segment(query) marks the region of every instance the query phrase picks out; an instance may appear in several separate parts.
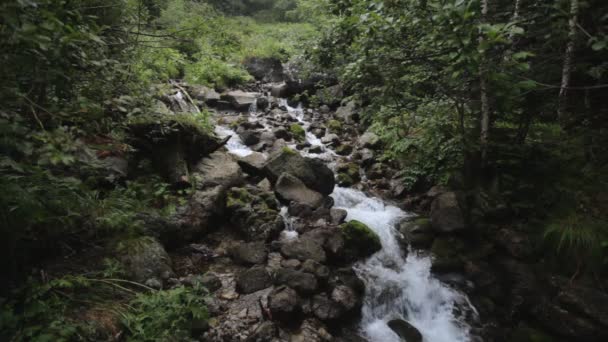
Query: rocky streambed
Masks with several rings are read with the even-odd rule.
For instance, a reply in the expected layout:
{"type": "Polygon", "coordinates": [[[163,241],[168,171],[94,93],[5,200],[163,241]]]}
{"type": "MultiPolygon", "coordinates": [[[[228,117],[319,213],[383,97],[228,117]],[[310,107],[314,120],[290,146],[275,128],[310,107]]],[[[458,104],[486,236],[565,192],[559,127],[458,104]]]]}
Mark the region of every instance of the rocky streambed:
{"type": "Polygon", "coordinates": [[[353,101],[329,101],[313,110],[281,98],[287,84],[258,84],[250,90],[227,91],[221,94],[204,87],[179,85],[158,104],[168,115],[195,112],[204,107],[212,112],[216,136],[203,135],[178,127],[177,132],[154,137],[154,127],[133,127],[135,143],[175,185],[193,189],[188,201],[169,217],[143,216],[150,237],[141,243],[147,246],[123,258],[137,281],[159,288],[201,284],[211,291],[207,303],[211,319],[193,326],[193,336],[204,341],[420,341],[432,342],[465,341],[533,341],[547,331],[567,341],[569,336],[582,336],[593,342],[604,332],[605,295],[584,287],[568,287],[561,279],[551,279],[550,290],[543,290],[541,276],[535,273],[532,245],[523,234],[500,225],[481,225],[479,217],[501,218],[505,206],[487,202],[482,213],[471,209],[482,207],[470,194],[441,187],[414,196],[406,194],[397,167],[381,160],[381,139],[358,124],[358,107],[353,101]],[[162,158],[154,158],[154,153],[162,150],[162,158]],[[429,218],[413,215],[421,212],[429,218]]]}

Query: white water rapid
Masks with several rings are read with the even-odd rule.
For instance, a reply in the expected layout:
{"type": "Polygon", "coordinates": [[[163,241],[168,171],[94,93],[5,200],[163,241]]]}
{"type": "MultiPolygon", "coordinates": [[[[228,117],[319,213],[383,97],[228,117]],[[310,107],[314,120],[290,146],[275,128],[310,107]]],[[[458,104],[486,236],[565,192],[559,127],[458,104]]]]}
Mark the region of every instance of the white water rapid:
{"type": "Polygon", "coordinates": [[[373,342],[400,342],[400,337],[390,329],[387,324],[391,319],[405,319],[422,333],[425,342],[465,342],[470,341],[468,325],[462,319],[455,316],[456,310],[474,310],[464,295],[443,284],[431,275],[431,258],[412,252],[405,258],[396,238],[397,231],[393,227],[408,214],[398,208],[387,204],[376,198],[370,197],[357,190],[337,187],[331,195],[335,201],[335,207],[345,209],[348,213],[347,220],[358,220],[368,225],[380,238],[383,248],[367,260],[356,265],[356,271],[366,284],[366,294],[363,307],[361,327],[366,336],[373,342]]]}
{"type": "MultiPolygon", "coordinates": [[[[471,306],[466,296],[442,283],[431,274],[431,257],[410,250],[406,258],[397,240],[396,223],[409,215],[400,209],[355,189],[336,187],[331,195],[334,199],[336,208],[345,209],[348,213],[347,220],[358,220],[369,226],[380,238],[383,249],[355,266],[356,271],[366,284],[366,292],[362,310],[361,331],[370,342],[401,342],[399,336],[388,327],[387,323],[394,319],[406,320],[420,331],[425,342],[471,342],[469,327],[458,312],[471,312],[476,315],[475,309],[471,306]]],[[[217,125],[216,132],[220,137],[233,136],[226,146],[230,152],[238,156],[246,156],[251,154],[251,149],[243,144],[237,134],[228,128],[217,125]]],[[[313,146],[318,145],[322,146],[325,152],[321,154],[311,154],[301,150],[303,156],[323,159],[333,163],[337,155],[307,130],[306,140],[313,146]]],[[[302,107],[291,107],[282,99],[281,104],[306,130],[311,124],[305,121],[302,107]]],[[[294,239],[298,234],[290,228],[292,219],[287,212],[286,207],[280,211],[287,225],[282,238],[294,239]]],[[[259,117],[256,112],[249,115],[259,117]]]]}

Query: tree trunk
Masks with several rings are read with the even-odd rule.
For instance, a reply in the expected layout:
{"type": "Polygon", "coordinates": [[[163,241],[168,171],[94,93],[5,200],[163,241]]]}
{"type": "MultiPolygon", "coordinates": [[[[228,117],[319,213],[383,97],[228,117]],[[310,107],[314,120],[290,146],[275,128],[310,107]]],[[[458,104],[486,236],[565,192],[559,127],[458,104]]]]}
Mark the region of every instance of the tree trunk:
{"type": "Polygon", "coordinates": [[[564,57],[561,86],[558,99],[558,119],[563,126],[567,119],[565,114],[567,103],[567,88],[569,87],[575,46],[577,24],[579,9],[579,0],[571,0],[568,40],[564,57]]]}
{"type": "MultiPolygon", "coordinates": [[[[481,54],[479,70],[480,86],[481,117],[480,134],[481,164],[484,169],[487,162],[487,155],[490,124],[490,106],[489,102],[487,78],[488,66],[485,50],[481,54]]],[[[487,23],[489,0],[482,0],[481,5],[482,23],[487,23]]],[[[480,33],[479,44],[481,47],[485,41],[483,33],[480,33]]]]}

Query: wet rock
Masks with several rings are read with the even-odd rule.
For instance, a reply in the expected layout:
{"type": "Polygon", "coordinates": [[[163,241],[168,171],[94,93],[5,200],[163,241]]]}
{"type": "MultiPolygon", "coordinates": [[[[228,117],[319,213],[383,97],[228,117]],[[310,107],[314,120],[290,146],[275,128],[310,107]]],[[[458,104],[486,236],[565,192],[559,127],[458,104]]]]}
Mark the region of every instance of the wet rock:
{"type": "Polygon", "coordinates": [[[343,144],[339,146],[335,149],[335,151],[336,153],[343,156],[346,156],[352,153],[353,149],[352,145],[348,144],[343,144]]]}
{"type": "Polygon", "coordinates": [[[331,295],[331,300],[336,303],[343,308],[345,312],[351,311],[361,305],[361,299],[355,291],[351,288],[347,286],[343,285],[338,285],[332,290],[331,295]]]}
{"type": "Polygon", "coordinates": [[[238,134],[243,143],[247,146],[251,146],[256,144],[261,141],[260,140],[260,133],[255,131],[249,130],[247,130],[238,134]]]}
{"type": "Polygon", "coordinates": [[[278,58],[270,57],[247,57],[243,62],[243,64],[248,73],[252,75],[255,79],[264,82],[279,82],[283,81],[284,77],[283,67],[281,62],[278,58]]]}
{"type": "Polygon", "coordinates": [[[207,272],[201,277],[200,282],[201,285],[211,292],[214,292],[221,288],[222,286],[221,280],[219,278],[215,273],[207,272]]]}
{"type": "Polygon", "coordinates": [[[375,133],[369,132],[367,132],[358,138],[357,143],[358,146],[364,148],[374,149],[378,149],[380,147],[381,143],[380,139],[375,133]]]}
{"type": "Polygon", "coordinates": [[[330,273],[330,269],[326,266],[318,262],[309,259],[302,263],[301,267],[301,271],[313,274],[322,282],[326,282],[328,280],[330,273]]]}
{"type": "Polygon", "coordinates": [[[430,215],[431,223],[434,229],[439,232],[446,233],[454,232],[463,230],[466,228],[463,210],[461,207],[461,202],[455,192],[447,192],[439,195],[432,201],[430,215]]]}
{"type": "Polygon", "coordinates": [[[355,259],[364,258],[369,256],[380,250],[382,247],[379,236],[363,223],[355,220],[353,220],[341,225],[341,229],[344,237],[346,252],[345,250],[346,257],[355,259]]]}
{"type": "Polygon", "coordinates": [[[357,107],[354,101],[349,101],[347,104],[338,108],[335,114],[335,116],[343,121],[348,124],[353,124],[359,122],[359,116],[358,112],[357,107]]]}
{"type": "Polygon", "coordinates": [[[451,272],[462,271],[464,264],[463,257],[465,250],[464,242],[460,239],[456,237],[439,237],[434,240],[431,249],[434,258],[432,268],[434,272],[451,272]]]}
{"type": "Polygon", "coordinates": [[[419,330],[409,323],[405,321],[400,319],[395,319],[397,320],[392,320],[388,322],[388,326],[404,341],[411,342],[422,342],[423,338],[419,330]]]}
{"type": "Polygon", "coordinates": [[[344,313],[344,309],[337,303],[333,302],[325,293],[314,296],[311,303],[311,308],[314,316],[323,321],[332,321],[337,319],[341,317],[344,313]]]}
{"type": "Polygon", "coordinates": [[[577,315],[560,306],[547,301],[533,310],[534,319],[539,322],[542,327],[555,334],[573,340],[587,341],[594,342],[605,341],[608,337],[608,329],[597,324],[585,317],[577,315]]]}
{"type": "Polygon", "coordinates": [[[261,264],[265,263],[268,255],[265,247],[264,242],[252,242],[248,243],[242,243],[235,246],[230,250],[230,254],[232,258],[235,262],[240,264],[247,265],[261,264]]]}
{"type": "Polygon", "coordinates": [[[323,198],[321,194],[306,187],[306,185],[298,178],[288,173],[283,173],[279,177],[275,186],[275,193],[279,199],[287,203],[291,202],[291,201],[306,205],[312,208],[317,208],[322,204],[323,198]]]}
{"type": "Polygon", "coordinates": [[[271,94],[273,97],[280,98],[284,98],[288,96],[289,94],[289,86],[285,83],[280,83],[282,84],[272,86],[271,90],[271,94]]]}
{"type": "Polygon", "coordinates": [[[333,336],[329,333],[327,328],[322,323],[315,319],[310,318],[303,321],[298,331],[291,336],[290,342],[319,342],[332,341],[334,340],[333,336]]]}
{"type": "Polygon", "coordinates": [[[342,87],[339,85],[335,85],[317,90],[316,95],[317,99],[319,100],[321,104],[324,104],[334,108],[339,105],[344,95],[342,87]]]}
{"type": "Polygon", "coordinates": [[[187,88],[189,88],[189,92],[192,98],[201,101],[210,106],[215,106],[220,100],[220,94],[213,89],[204,86],[198,85],[192,85],[187,88]]]}
{"type": "Polygon", "coordinates": [[[255,103],[257,97],[261,96],[259,93],[249,92],[244,92],[240,90],[236,90],[234,91],[230,91],[226,93],[221,95],[221,99],[230,103],[233,107],[235,109],[243,112],[248,111],[252,104],[255,103]]]}
{"type": "Polygon", "coordinates": [[[266,270],[264,266],[255,266],[239,273],[236,279],[236,288],[239,293],[245,294],[249,294],[272,286],[272,280],[270,276],[266,270]]]}
{"type": "Polygon", "coordinates": [[[265,321],[260,323],[250,336],[245,340],[248,342],[272,342],[277,337],[278,333],[278,329],[277,325],[273,322],[269,321],[265,321]]]}
{"type": "Polygon", "coordinates": [[[302,235],[298,239],[284,243],[281,247],[281,254],[287,258],[294,258],[303,261],[310,259],[322,263],[326,261],[326,254],[322,246],[316,238],[302,235]]]}
{"type": "Polygon", "coordinates": [[[416,248],[429,248],[432,244],[435,237],[435,233],[432,229],[432,227],[429,219],[425,218],[417,218],[413,219],[409,219],[400,223],[399,226],[399,230],[404,236],[407,243],[416,248]]]}
{"type": "Polygon", "coordinates": [[[331,222],[333,225],[337,225],[342,224],[345,220],[347,216],[347,211],[343,209],[333,208],[330,211],[331,222]]]}
{"type": "Polygon", "coordinates": [[[338,135],[333,133],[329,133],[331,134],[326,134],[321,140],[322,143],[325,144],[338,144],[340,141],[340,139],[338,135]]]}
{"type": "Polygon", "coordinates": [[[281,266],[287,268],[296,269],[300,268],[300,267],[302,264],[299,260],[295,259],[286,259],[281,262],[281,266]]]}
{"type": "Polygon", "coordinates": [[[234,157],[224,150],[219,150],[200,160],[193,169],[193,177],[196,181],[196,185],[197,189],[201,189],[218,186],[221,186],[223,191],[229,187],[241,184],[243,183],[243,176],[240,168],[234,157]]]}
{"type": "Polygon", "coordinates": [[[315,145],[311,147],[308,152],[314,154],[319,154],[324,152],[324,150],[322,146],[318,145],[315,145]]]}
{"type": "Polygon", "coordinates": [[[274,289],[268,296],[268,307],[273,319],[289,322],[292,322],[300,314],[300,299],[296,291],[286,286],[281,286],[274,289]]]}
{"type": "Polygon", "coordinates": [[[290,149],[285,149],[269,159],[265,166],[267,176],[271,182],[276,182],[282,173],[288,173],[300,179],[307,187],[324,195],[330,195],[334,188],[335,182],[333,172],[321,161],[300,156],[300,154],[290,149]]]}
{"type": "Polygon", "coordinates": [[[365,148],[356,152],[353,157],[356,159],[360,160],[360,162],[361,166],[366,167],[373,164],[375,161],[375,152],[369,149],[365,148]]]}
{"type": "Polygon", "coordinates": [[[263,175],[263,167],[266,161],[266,157],[263,153],[257,152],[253,152],[245,157],[239,157],[238,164],[244,172],[250,175],[255,176],[259,176],[263,175]]]}
{"type": "Polygon", "coordinates": [[[283,139],[286,141],[290,141],[292,138],[291,133],[284,127],[279,127],[273,130],[273,132],[274,136],[278,139],[283,139]]]}
{"type": "Polygon", "coordinates": [[[258,188],[248,186],[243,188],[232,188],[227,192],[226,199],[226,210],[231,222],[247,240],[269,241],[277,237],[284,226],[282,218],[280,217],[275,197],[273,193],[264,191],[258,188]]]}
{"type": "Polygon", "coordinates": [[[134,239],[123,241],[118,245],[117,251],[119,260],[132,280],[140,283],[144,283],[151,279],[158,281],[170,278],[173,273],[171,264],[171,260],[164,248],[156,239],[148,237],[142,237],[134,239]]]}
{"type": "Polygon", "coordinates": [[[286,285],[295,290],[299,293],[305,295],[314,293],[317,290],[318,286],[317,280],[313,274],[307,273],[289,268],[281,268],[276,272],[275,277],[275,284],[286,285]]]}

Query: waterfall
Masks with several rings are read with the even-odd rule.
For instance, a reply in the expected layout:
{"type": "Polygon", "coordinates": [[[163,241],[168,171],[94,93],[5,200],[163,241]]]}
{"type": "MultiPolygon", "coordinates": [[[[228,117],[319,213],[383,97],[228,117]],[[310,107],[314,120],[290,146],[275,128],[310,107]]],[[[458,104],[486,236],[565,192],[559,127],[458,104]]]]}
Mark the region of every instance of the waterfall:
{"type": "Polygon", "coordinates": [[[367,260],[356,265],[356,271],[366,284],[366,294],[362,311],[361,327],[366,336],[373,342],[399,342],[400,338],[388,327],[387,322],[393,319],[404,319],[417,328],[423,334],[425,342],[463,342],[470,341],[469,328],[463,318],[455,315],[456,309],[473,310],[465,296],[457,291],[443,284],[431,275],[431,258],[412,251],[405,258],[397,240],[395,226],[399,220],[409,215],[395,206],[388,205],[376,198],[370,197],[358,190],[337,187],[331,196],[335,199],[335,207],[348,210],[347,220],[358,220],[369,226],[380,238],[383,248],[367,260]]]}
{"type": "MultiPolygon", "coordinates": [[[[430,256],[411,251],[405,256],[397,238],[396,224],[409,214],[396,207],[355,189],[336,187],[331,195],[334,199],[336,208],[345,209],[348,214],[346,220],[358,220],[369,226],[380,238],[383,248],[368,259],[357,264],[354,269],[366,285],[366,292],[362,309],[361,332],[372,342],[401,342],[399,336],[390,329],[387,324],[391,319],[402,319],[407,321],[419,330],[423,336],[425,342],[471,342],[470,328],[463,318],[469,313],[477,314],[465,295],[439,281],[431,272],[432,260],[430,256]]],[[[250,148],[244,145],[234,131],[218,125],[215,130],[220,137],[232,136],[226,147],[234,155],[245,156],[252,153],[250,148]]],[[[287,207],[283,207],[280,213],[284,220],[286,228],[282,234],[282,239],[293,239],[299,235],[293,229],[293,219],[288,215],[287,207]]],[[[304,112],[301,105],[295,108],[288,105],[286,100],[281,100],[281,105],[307,129],[311,124],[304,120],[304,112]]],[[[332,163],[337,155],[329,148],[325,147],[324,154],[310,154],[304,151],[299,152],[304,156],[320,158],[332,163]]],[[[311,145],[322,145],[321,141],[309,132],[306,137],[311,145]]]]}

